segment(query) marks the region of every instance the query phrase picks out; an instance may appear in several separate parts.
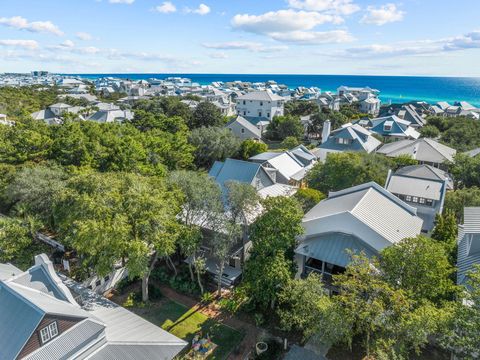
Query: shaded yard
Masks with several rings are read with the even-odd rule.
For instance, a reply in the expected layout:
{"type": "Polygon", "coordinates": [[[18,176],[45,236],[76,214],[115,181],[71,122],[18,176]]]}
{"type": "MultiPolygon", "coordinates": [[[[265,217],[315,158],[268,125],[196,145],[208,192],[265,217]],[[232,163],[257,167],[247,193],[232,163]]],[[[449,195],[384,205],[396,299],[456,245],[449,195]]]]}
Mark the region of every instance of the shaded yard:
{"type": "Polygon", "coordinates": [[[213,342],[218,345],[212,356],[208,359],[224,360],[231,352],[242,340],[245,335],[230,327],[221,324],[214,320],[199,312],[194,308],[189,309],[171,300],[166,299],[157,304],[147,308],[133,309],[136,313],[169,332],[185,340],[190,343],[195,334],[201,331],[205,337],[208,333],[213,342]]]}

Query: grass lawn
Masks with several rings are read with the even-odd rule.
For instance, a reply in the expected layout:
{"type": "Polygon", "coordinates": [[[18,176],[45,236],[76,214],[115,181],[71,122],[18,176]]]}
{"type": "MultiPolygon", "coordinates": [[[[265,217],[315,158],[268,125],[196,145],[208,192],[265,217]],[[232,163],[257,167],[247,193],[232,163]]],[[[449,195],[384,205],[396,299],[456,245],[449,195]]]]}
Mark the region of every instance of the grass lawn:
{"type": "Polygon", "coordinates": [[[234,329],[219,323],[200,313],[187,308],[171,300],[165,300],[160,305],[147,308],[139,309],[138,313],[146,319],[159,326],[178,337],[183,339],[190,343],[195,334],[201,331],[204,335],[209,334],[213,342],[218,346],[210,359],[222,360],[227,358],[228,354],[240,343],[244,335],[234,329]]]}

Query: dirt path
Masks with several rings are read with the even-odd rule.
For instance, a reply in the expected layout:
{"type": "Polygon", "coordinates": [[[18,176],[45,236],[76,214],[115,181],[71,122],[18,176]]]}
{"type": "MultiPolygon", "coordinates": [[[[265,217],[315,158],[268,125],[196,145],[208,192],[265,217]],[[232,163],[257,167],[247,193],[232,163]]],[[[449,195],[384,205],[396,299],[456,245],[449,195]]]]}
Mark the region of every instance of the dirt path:
{"type": "Polygon", "coordinates": [[[239,345],[236,351],[229,355],[228,360],[242,360],[246,359],[249,353],[254,349],[260,330],[251,324],[236,318],[225,312],[223,312],[216,306],[206,306],[185,295],[179,293],[169,287],[163,285],[159,285],[162,293],[167,297],[189,308],[195,308],[195,310],[219,322],[229,326],[245,334],[245,335],[242,341],[239,345]]]}

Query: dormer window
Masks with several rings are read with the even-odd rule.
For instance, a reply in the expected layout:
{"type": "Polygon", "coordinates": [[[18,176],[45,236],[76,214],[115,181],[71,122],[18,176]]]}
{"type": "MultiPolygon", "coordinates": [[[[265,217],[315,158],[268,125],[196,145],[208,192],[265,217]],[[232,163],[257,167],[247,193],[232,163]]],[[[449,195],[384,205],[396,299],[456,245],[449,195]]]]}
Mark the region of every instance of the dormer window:
{"type": "Polygon", "coordinates": [[[59,335],[58,328],[56,320],[40,330],[40,338],[42,345],[48,342],[54,338],[59,335]]]}
{"type": "Polygon", "coordinates": [[[393,122],[391,121],[386,121],[384,124],[384,131],[386,132],[390,132],[392,129],[393,122]]]}

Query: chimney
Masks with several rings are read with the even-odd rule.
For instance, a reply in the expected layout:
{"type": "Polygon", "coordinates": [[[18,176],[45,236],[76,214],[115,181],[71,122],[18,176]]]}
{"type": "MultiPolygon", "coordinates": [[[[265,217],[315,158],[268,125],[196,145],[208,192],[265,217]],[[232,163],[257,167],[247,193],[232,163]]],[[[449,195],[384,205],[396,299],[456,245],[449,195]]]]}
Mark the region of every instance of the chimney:
{"type": "Polygon", "coordinates": [[[330,120],[326,120],[323,125],[322,136],[322,144],[326,142],[328,139],[330,135],[331,129],[331,124],[330,120]]]}

